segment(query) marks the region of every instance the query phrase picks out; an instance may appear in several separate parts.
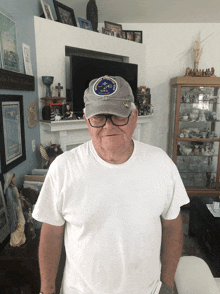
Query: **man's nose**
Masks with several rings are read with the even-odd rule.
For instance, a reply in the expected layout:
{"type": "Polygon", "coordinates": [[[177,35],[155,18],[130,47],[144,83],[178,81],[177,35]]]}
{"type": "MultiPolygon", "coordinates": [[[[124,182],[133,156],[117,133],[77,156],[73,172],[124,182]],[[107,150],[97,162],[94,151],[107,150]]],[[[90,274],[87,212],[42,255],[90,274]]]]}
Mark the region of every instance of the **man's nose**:
{"type": "Polygon", "coordinates": [[[107,128],[112,127],[114,126],[112,122],[110,117],[108,117],[106,121],[106,123],[104,127],[109,127],[107,128]]]}

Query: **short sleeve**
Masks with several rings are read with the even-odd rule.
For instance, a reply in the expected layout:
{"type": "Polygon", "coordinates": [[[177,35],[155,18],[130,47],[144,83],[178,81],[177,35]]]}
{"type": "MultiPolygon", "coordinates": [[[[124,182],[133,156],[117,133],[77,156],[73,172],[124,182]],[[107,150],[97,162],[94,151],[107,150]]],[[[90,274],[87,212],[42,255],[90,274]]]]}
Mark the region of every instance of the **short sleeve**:
{"type": "Polygon", "coordinates": [[[62,216],[60,206],[60,194],[58,182],[59,181],[57,165],[55,159],[51,165],[49,169],[46,177],[36,204],[35,205],[33,213],[33,218],[37,220],[38,221],[46,223],[57,226],[62,226],[65,222],[64,218],[62,216]]]}
{"type": "Polygon", "coordinates": [[[167,197],[162,215],[163,218],[167,220],[175,219],[179,214],[181,206],[185,205],[185,204],[189,203],[189,198],[181,178],[178,170],[176,166],[170,158],[169,167],[169,175],[167,193],[167,197]]]}

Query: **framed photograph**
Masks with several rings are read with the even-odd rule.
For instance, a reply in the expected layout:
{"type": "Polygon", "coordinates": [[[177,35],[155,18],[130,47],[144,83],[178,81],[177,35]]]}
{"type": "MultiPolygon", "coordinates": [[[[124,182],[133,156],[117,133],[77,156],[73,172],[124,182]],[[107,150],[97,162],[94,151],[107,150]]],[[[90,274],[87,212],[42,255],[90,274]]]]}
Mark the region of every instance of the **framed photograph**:
{"type": "Polygon", "coordinates": [[[0,242],[1,244],[10,233],[9,223],[7,209],[4,195],[3,190],[4,188],[2,180],[3,179],[3,175],[1,173],[0,190],[0,242]]]}
{"type": "Polygon", "coordinates": [[[134,31],[134,41],[138,43],[143,43],[142,32],[143,31],[134,31]]]}
{"type": "Polygon", "coordinates": [[[123,32],[125,33],[126,37],[125,39],[132,41],[134,41],[134,31],[132,31],[124,30],[123,32]]]}
{"type": "Polygon", "coordinates": [[[7,172],[22,162],[26,160],[25,139],[24,125],[23,106],[23,96],[17,95],[0,95],[0,139],[1,137],[0,144],[0,151],[2,155],[1,162],[2,172],[7,172]]]}
{"type": "Polygon", "coordinates": [[[62,23],[74,26],[77,26],[76,20],[75,16],[74,11],[73,9],[55,0],[53,0],[54,4],[54,6],[57,16],[58,21],[62,23]]]}
{"type": "Polygon", "coordinates": [[[126,36],[125,39],[137,42],[137,43],[141,43],[143,42],[142,35],[142,31],[137,31],[125,30],[122,32],[124,32],[126,36]]]}
{"type": "Polygon", "coordinates": [[[123,38],[122,27],[122,25],[121,24],[111,23],[113,22],[104,21],[105,27],[107,29],[109,29],[113,31],[114,32],[114,36],[121,38],[123,38]]]}
{"type": "Polygon", "coordinates": [[[50,117],[52,121],[58,121],[62,119],[62,115],[63,115],[62,113],[63,109],[63,105],[59,103],[50,103],[50,109],[51,117],[50,117]]]}
{"type": "Polygon", "coordinates": [[[105,29],[107,28],[102,27],[102,33],[107,35],[114,36],[114,31],[113,31],[109,29],[105,29]]]}
{"type": "Polygon", "coordinates": [[[54,20],[50,6],[50,5],[43,0],[41,0],[41,3],[46,20],[47,19],[54,20]]]}
{"type": "Polygon", "coordinates": [[[81,28],[89,30],[93,30],[91,22],[88,20],[78,17],[79,24],[81,28]]]}
{"type": "Polygon", "coordinates": [[[30,50],[30,46],[26,45],[27,44],[22,43],[23,53],[24,63],[25,69],[25,73],[28,75],[33,75],[31,60],[30,50]]]}

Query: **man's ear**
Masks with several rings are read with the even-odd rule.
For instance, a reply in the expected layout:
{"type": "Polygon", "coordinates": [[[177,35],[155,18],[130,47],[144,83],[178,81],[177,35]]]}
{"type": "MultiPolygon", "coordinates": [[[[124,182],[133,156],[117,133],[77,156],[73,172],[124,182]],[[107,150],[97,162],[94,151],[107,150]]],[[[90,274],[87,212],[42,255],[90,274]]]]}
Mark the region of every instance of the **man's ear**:
{"type": "Polygon", "coordinates": [[[87,118],[86,119],[85,114],[83,114],[83,117],[88,126],[89,126],[89,122],[87,118]]]}

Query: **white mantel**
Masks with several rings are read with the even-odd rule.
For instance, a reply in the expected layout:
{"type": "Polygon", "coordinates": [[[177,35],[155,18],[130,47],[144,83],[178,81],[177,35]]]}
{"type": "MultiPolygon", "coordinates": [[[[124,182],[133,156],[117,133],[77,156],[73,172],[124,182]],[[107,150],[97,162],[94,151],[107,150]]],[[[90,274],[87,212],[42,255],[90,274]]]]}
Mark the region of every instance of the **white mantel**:
{"type": "MultiPolygon", "coordinates": [[[[79,120],[68,120],[58,121],[46,122],[42,121],[41,124],[43,128],[43,129],[49,136],[52,133],[56,134],[56,137],[59,142],[55,142],[61,145],[61,150],[65,151],[71,148],[72,146],[84,143],[90,139],[90,135],[89,134],[87,125],[83,118],[79,120]]],[[[153,115],[148,115],[146,116],[139,116],[138,119],[137,126],[133,136],[133,139],[141,141],[141,137],[143,124],[147,123],[147,122],[152,116],[153,115]]]]}

